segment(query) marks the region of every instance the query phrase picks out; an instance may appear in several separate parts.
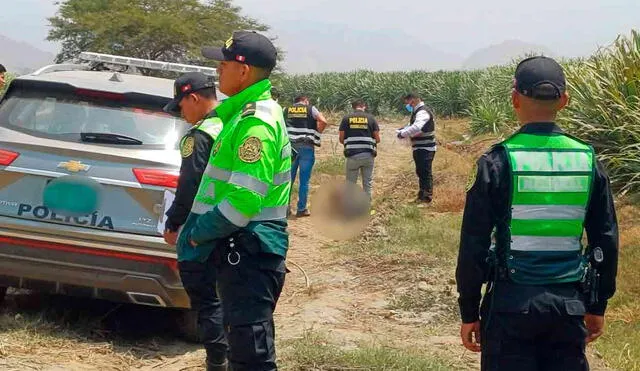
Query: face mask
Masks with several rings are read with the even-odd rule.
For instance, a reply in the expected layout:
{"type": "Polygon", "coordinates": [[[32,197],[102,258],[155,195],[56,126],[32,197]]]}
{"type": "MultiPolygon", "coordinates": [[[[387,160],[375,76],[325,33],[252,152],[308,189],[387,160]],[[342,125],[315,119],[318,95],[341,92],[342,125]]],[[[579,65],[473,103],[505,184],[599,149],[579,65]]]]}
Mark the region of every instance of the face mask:
{"type": "Polygon", "coordinates": [[[412,108],[411,104],[406,104],[406,106],[405,107],[408,112],[411,113],[413,112],[413,106],[412,108]]]}

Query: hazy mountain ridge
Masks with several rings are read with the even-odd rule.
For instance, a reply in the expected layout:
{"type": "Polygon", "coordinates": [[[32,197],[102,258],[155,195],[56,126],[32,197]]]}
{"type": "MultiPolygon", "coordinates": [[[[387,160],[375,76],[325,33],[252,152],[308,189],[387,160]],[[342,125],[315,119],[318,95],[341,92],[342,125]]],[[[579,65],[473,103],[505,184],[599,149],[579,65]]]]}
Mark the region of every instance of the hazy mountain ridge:
{"type": "Polygon", "coordinates": [[[508,63],[514,59],[522,57],[527,54],[546,55],[546,56],[555,57],[555,53],[545,46],[529,43],[519,40],[506,40],[501,43],[492,45],[484,48],[479,49],[472,53],[462,64],[461,69],[480,69],[495,65],[499,65],[508,63]]]}
{"type": "Polygon", "coordinates": [[[51,53],[43,51],[25,42],[17,41],[4,36],[0,34],[0,49],[2,52],[0,56],[0,64],[3,64],[9,72],[17,74],[25,74],[44,66],[53,63],[55,55],[51,53]]]}

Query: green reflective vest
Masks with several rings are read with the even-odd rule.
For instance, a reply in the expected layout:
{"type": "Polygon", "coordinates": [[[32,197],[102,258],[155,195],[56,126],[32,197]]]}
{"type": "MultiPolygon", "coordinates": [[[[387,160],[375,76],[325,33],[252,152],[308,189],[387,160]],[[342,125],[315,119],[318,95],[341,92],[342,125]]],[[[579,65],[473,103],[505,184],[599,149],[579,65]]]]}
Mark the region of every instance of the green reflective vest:
{"type": "MultiPolygon", "coordinates": [[[[249,103],[226,124],[215,143],[191,210],[191,214],[202,215],[217,208],[223,216],[238,227],[254,230],[261,223],[273,221],[286,221],[289,198],[291,173],[291,148],[281,108],[276,102],[265,95],[254,102],[249,103]]],[[[286,256],[286,246],[263,243],[267,252],[286,256]]],[[[266,234],[258,233],[261,237],[266,234]]]]}
{"type": "Polygon", "coordinates": [[[569,136],[555,133],[547,134],[530,134],[518,133],[501,144],[506,151],[511,173],[511,211],[507,231],[499,231],[498,235],[507,236],[497,244],[498,255],[504,259],[503,264],[507,269],[509,278],[514,282],[522,284],[537,285],[582,281],[585,273],[585,265],[582,242],[585,216],[590,197],[595,168],[594,152],[591,146],[569,136]]]}
{"type": "Polygon", "coordinates": [[[186,141],[189,137],[189,133],[193,130],[199,130],[205,133],[209,136],[215,141],[220,132],[222,131],[223,125],[222,121],[217,117],[208,117],[197,124],[190,129],[187,135],[183,136],[180,143],[180,149],[182,153],[185,149],[186,141]]]}

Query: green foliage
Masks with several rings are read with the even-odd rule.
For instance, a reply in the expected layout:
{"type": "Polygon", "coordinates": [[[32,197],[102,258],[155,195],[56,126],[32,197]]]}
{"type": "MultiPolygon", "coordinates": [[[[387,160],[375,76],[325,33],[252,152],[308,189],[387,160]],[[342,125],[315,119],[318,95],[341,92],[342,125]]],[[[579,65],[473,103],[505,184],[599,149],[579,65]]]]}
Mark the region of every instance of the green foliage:
{"type": "Polygon", "coordinates": [[[387,72],[381,73],[365,70],[361,70],[348,73],[326,73],[303,75],[288,75],[282,76],[275,82],[282,95],[281,102],[286,103],[292,102],[295,95],[302,93],[310,94],[313,102],[323,110],[336,111],[349,110],[351,101],[358,98],[364,99],[374,114],[384,114],[402,112],[404,105],[402,97],[412,91],[419,93],[428,105],[441,115],[454,116],[463,114],[470,106],[471,101],[475,95],[475,87],[471,84],[481,73],[477,71],[449,71],[427,72],[422,71],[402,72],[387,72]]]}
{"type": "Polygon", "coordinates": [[[49,19],[51,27],[47,40],[62,42],[62,49],[56,58],[57,62],[73,59],[82,51],[90,51],[148,59],[187,63],[191,61],[201,59],[200,52],[201,47],[207,45],[222,45],[230,36],[234,30],[247,29],[263,31],[269,28],[255,20],[240,14],[241,9],[233,5],[232,0],[210,0],[206,2],[195,0],[63,0],[60,5],[57,15],[49,19]]]}
{"type": "Polygon", "coordinates": [[[572,100],[562,120],[570,129],[572,133],[592,144],[605,164],[614,186],[622,191],[633,190],[640,190],[640,33],[634,30],[629,37],[619,37],[611,47],[600,51],[591,58],[567,67],[567,73],[572,100]]]}

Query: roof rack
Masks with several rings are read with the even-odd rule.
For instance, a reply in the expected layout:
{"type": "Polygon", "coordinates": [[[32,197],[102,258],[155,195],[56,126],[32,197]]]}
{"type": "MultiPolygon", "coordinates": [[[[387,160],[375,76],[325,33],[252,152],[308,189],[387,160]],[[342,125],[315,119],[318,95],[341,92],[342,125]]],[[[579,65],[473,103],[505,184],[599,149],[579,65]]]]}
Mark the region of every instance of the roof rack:
{"type": "Polygon", "coordinates": [[[30,74],[36,76],[47,73],[63,71],[85,70],[89,69],[89,65],[75,64],[52,64],[54,65],[49,65],[41,68],[30,74]]]}
{"type": "Polygon", "coordinates": [[[90,52],[81,52],[78,58],[85,61],[105,63],[127,66],[143,68],[164,71],[168,71],[184,73],[189,72],[200,72],[206,75],[212,76],[216,76],[216,69],[211,67],[198,66],[174,63],[126,57],[90,52]]]}

